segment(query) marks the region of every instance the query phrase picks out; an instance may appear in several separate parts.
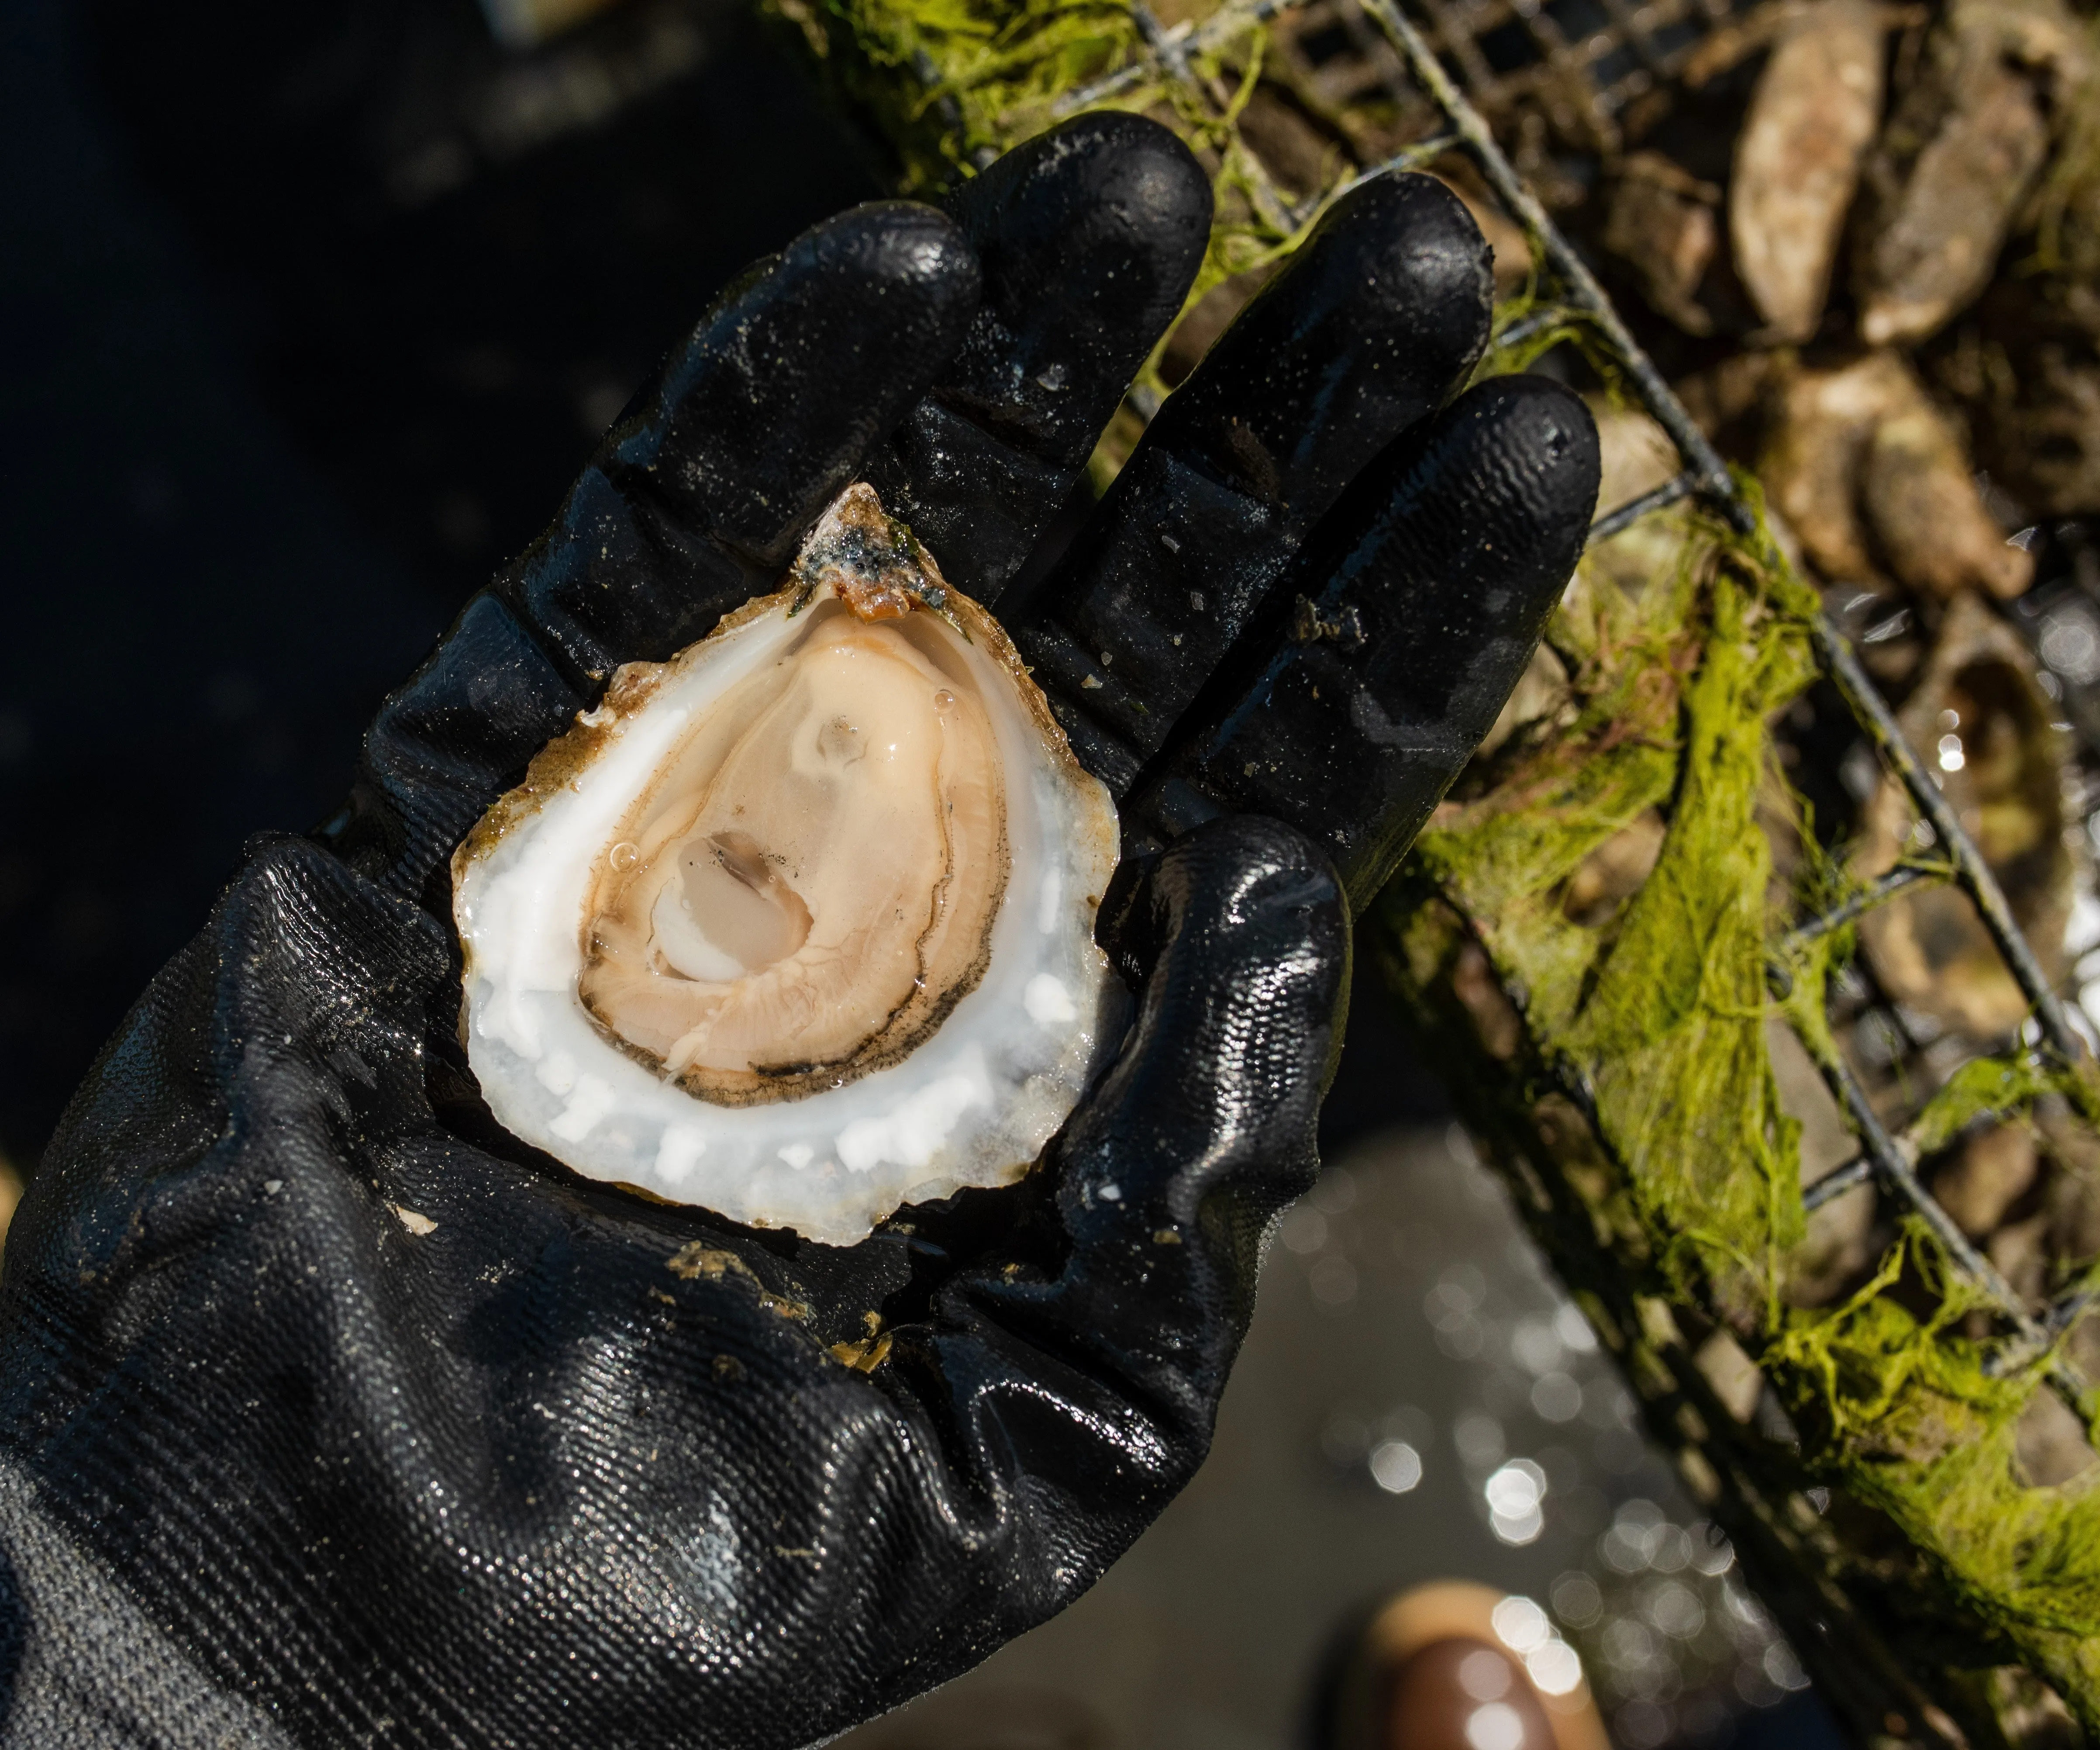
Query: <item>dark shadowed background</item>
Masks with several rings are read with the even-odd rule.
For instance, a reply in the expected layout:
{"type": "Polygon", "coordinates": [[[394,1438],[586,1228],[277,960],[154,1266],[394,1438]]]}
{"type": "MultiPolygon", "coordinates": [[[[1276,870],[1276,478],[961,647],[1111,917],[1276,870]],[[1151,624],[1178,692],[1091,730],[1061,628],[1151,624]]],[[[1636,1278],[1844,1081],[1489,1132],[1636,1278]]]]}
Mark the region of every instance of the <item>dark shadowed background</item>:
{"type": "Polygon", "coordinates": [[[502,55],[471,0],[225,0],[183,8],[141,0],[16,0],[0,12],[0,513],[11,634],[0,645],[0,1151],[30,1169],[70,1088],[146,979],[196,926],[250,832],[312,824],[344,790],[363,723],[491,569],[545,523],[589,448],[661,351],[726,276],[821,216],[876,192],[862,161],[735,0],[645,0],[540,57],[502,55]]]}

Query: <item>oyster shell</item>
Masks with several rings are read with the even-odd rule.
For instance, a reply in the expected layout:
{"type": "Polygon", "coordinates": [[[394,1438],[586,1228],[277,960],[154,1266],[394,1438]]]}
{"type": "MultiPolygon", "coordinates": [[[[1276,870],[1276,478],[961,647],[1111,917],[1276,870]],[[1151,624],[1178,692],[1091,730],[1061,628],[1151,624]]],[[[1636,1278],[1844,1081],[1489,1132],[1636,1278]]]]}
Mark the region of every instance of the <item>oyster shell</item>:
{"type": "Polygon", "coordinates": [[[937,567],[865,485],[851,487],[818,523],[781,591],[752,601],[669,662],[623,666],[601,704],[535,758],[524,784],[495,806],[454,855],[454,913],[465,955],[463,1037],[485,1098],[505,1128],[584,1174],[832,1244],[851,1244],[900,1204],[1018,1178],[1071,1109],[1092,1069],[1114,986],[1092,932],[1118,846],[1114,808],[1104,787],[1083,771],[998,624],[941,581],[937,567]]]}
{"type": "MultiPolygon", "coordinates": [[[[2063,972],[2065,935],[2080,874],[2065,790],[2069,748],[2033,678],[2032,659],[2016,632],[1967,593],[1950,606],[1926,670],[1899,716],[1907,738],[1926,760],[2003,888],[2014,914],[2052,980],[2063,972]]],[[[1908,890],[1861,918],[1860,935],[1879,982],[1890,997],[1939,1024],[1985,1040],[2010,1033],[2030,1008],[1965,895],[1950,885],[1908,890]]],[[[1918,846],[1912,807],[1897,779],[1886,775],[1869,802],[1852,866],[1863,879],[1884,875],[1918,846]]]]}

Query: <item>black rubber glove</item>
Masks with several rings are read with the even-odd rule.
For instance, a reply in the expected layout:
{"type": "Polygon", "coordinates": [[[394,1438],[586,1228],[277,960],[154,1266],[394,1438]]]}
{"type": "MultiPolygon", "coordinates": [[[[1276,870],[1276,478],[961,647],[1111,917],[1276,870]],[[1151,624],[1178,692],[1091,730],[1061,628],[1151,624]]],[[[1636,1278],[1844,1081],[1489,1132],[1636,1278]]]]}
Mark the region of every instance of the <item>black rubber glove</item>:
{"type": "Polygon", "coordinates": [[[10,1236],[0,1299],[0,1654],[8,1745],[801,1746],[951,1677],[1083,1592],[1184,1484],[1203,1456],[1270,1222],[1314,1173],[1314,1116],[1339,1036],[1352,895],[1375,886],[1494,715],[1576,556],[1597,487],[1595,433],[1566,391],[1524,378],[1488,384],[1438,413],[1485,338],[1487,253],[1458,202],[1423,178],[1379,179],[1353,192],[1167,407],[1086,533],[1030,601],[999,603],[1084,754],[1125,798],[1130,860],[1103,913],[1104,939],[1141,998],[1122,1053],[1021,1186],[911,1210],[845,1251],[748,1231],[580,1180],[493,1125],[461,1054],[445,861],[457,839],[624,660],[666,656],[778,576],[805,528],[849,480],[871,477],[960,583],[996,603],[1193,275],[1210,216],[1198,167],[1162,130],[1113,114],[1082,118],[999,163],[940,211],[881,203],[823,225],[733,285],[607,438],[551,530],[480,597],[374,724],[351,804],[315,837],[258,842],[201,935],[157,980],[75,1098],[10,1236]]]}

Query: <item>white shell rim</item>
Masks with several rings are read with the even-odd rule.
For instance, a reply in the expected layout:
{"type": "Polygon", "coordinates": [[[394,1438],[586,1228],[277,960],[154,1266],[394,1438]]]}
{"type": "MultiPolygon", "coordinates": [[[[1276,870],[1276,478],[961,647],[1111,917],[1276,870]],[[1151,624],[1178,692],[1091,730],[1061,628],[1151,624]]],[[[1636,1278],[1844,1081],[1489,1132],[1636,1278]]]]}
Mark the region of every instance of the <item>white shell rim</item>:
{"type": "Polygon", "coordinates": [[[760,1227],[784,1227],[827,1244],[852,1244],[901,1205],[1020,1178],[1070,1111],[1094,1070],[1107,1013],[1119,994],[1093,938],[1094,916],[1118,855],[1115,811],[1105,788],[1080,767],[1002,630],[975,604],[951,590],[947,606],[969,634],[964,658],[981,671],[1005,770],[1011,877],[992,931],[985,977],[910,1057],[835,1089],[775,1104],[718,1107],[664,1080],[604,1039],[577,997],[585,897],[593,860],[698,706],[762,664],[829,592],[789,590],[753,602],[668,663],[621,669],[601,706],[536,758],[524,784],[499,802],[454,855],[454,915],[465,954],[463,1028],[470,1065],[499,1123],[576,1171],[760,1227]]]}

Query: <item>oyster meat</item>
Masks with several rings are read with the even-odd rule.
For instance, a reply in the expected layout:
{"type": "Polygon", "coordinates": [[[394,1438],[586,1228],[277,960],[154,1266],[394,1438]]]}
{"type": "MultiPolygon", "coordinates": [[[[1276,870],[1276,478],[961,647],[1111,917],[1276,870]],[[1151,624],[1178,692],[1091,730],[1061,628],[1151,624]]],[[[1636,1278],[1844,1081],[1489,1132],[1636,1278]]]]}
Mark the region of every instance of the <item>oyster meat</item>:
{"type": "Polygon", "coordinates": [[[465,955],[463,1032],[471,1066],[494,1114],[510,1130],[584,1174],[831,1244],[851,1244],[901,1204],[1018,1178],[1070,1111],[1092,1071],[1116,988],[1093,939],[1094,917],[1118,855],[1117,817],[1105,789],[1083,770],[997,622],[942,581],[931,559],[863,484],[849,488],[818,522],[780,592],[753,600],[671,661],[620,668],[600,705],[542,752],[454,855],[454,913],[465,955]]]}

